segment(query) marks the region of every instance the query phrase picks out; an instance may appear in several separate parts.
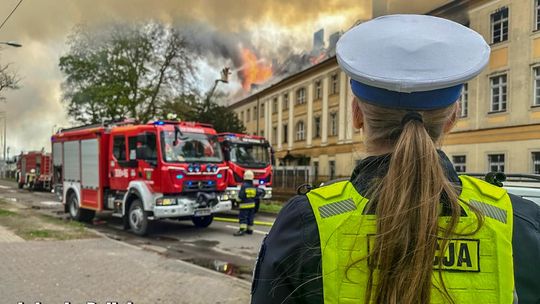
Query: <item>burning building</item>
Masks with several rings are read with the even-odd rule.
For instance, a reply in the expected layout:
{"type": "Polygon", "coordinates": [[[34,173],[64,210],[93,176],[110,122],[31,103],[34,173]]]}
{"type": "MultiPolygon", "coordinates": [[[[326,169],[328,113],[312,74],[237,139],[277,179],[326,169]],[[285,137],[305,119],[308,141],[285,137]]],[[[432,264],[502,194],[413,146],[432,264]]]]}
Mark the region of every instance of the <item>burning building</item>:
{"type": "MultiPolygon", "coordinates": [[[[540,3],[536,1],[509,0],[505,1],[485,0],[452,1],[428,13],[449,18],[467,25],[481,34],[493,46],[489,66],[478,76],[466,84],[460,100],[461,112],[453,132],[445,138],[443,149],[450,157],[458,171],[477,172],[500,171],[515,173],[540,173],[540,30],[540,19],[536,15],[532,18],[513,18],[513,16],[527,16],[540,13],[540,3]]],[[[355,163],[364,157],[362,132],[352,128],[351,96],[348,78],[339,68],[332,51],[339,34],[331,35],[326,57],[312,65],[310,54],[292,55],[279,66],[273,66],[274,76],[268,80],[271,84],[231,105],[249,133],[265,136],[273,145],[277,160],[276,175],[280,172],[280,166],[308,166],[310,174],[302,182],[314,182],[327,180],[342,176],[349,176],[355,163]],[[288,75],[277,80],[277,75],[288,75]]],[[[274,183],[275,188],[286,186],[274,183]]]]}

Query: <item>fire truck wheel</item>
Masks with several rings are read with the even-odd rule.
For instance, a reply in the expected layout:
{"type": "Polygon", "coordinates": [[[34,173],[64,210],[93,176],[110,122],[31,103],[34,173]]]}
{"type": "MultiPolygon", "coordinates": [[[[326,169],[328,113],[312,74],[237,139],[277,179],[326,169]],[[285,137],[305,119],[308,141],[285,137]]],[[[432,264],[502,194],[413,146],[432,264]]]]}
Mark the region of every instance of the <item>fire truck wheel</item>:
{"type": "Polygon", "coordinates": [[[192,221],[194,225],[198,228],[205,228],[209,226],[212,222],[213,220],[213,215],[209,215],[209,216],[196,217],[192,217],[192,221]]]}
{"type": "Polygon", "coordinates": [[[94,218],[95,212],[94,210],[81,209],[76,195],[74,194],[76,193],[71,193],[68,200],[68,207],[69,213],[72,219],[83,222],[89,222],[94,218]]]}
{"type": "Polygon", "coordinates": [[[147,234],[149,225],[148,214],[144,210],[142,202],[138,198],[131,203],[128,215],[128,219],[129,225],[133,233],[137,234],[142,236],[147,234]]]}

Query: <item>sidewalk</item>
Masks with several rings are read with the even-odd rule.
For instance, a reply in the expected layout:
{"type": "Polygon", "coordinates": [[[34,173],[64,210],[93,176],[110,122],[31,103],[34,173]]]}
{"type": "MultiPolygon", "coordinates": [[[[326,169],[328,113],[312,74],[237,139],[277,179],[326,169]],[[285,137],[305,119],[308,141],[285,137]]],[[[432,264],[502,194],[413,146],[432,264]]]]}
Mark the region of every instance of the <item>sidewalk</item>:
{"type": "Polygon", "coordinates": [[[0,293],[3,303],[40,303],[85,303],[89,302],[102,303],[111,302],[141,304],[164,303],[249,303],[249,283],[183,262],[163,257],[158,254],[105,238],[64,241],[25,241],[0,226],[0,293]]]}

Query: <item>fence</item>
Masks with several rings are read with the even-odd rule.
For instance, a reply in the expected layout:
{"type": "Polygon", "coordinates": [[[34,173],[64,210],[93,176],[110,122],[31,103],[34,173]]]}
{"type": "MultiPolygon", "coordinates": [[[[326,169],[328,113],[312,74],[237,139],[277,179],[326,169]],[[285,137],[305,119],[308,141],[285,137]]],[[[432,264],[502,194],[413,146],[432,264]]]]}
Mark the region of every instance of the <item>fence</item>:
{"type": "Polygon", "coordinates": [[[297,187],[303,184],[310,183],[312,180],[312,166],[280,166],[278,167],[273,167],[273,181],[272,188],[280,192],[295,191],[297,187]]]}

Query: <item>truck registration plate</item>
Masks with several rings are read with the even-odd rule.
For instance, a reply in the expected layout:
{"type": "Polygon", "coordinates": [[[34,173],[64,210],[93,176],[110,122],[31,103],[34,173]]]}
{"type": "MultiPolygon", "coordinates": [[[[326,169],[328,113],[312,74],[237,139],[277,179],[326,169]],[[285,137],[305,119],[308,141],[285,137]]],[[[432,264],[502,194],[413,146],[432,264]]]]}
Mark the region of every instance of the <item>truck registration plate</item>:
{"type": "Polygon", "coordinates": [[[198,217],[203,216],[207,216],[211,214],[211,209],[209,208],[205,208],[201,209],[196,209],[194,213],[194,216],[198,217]]]}

